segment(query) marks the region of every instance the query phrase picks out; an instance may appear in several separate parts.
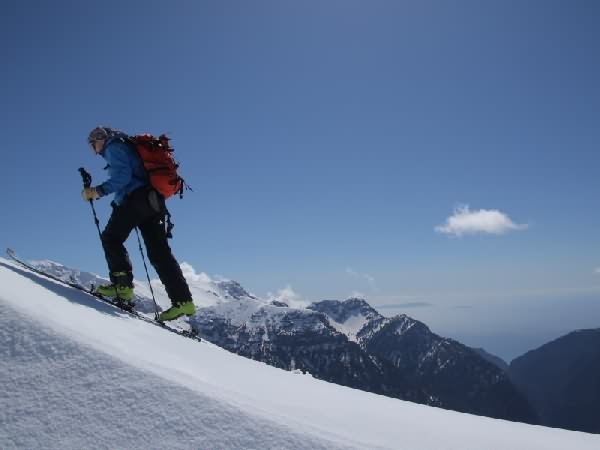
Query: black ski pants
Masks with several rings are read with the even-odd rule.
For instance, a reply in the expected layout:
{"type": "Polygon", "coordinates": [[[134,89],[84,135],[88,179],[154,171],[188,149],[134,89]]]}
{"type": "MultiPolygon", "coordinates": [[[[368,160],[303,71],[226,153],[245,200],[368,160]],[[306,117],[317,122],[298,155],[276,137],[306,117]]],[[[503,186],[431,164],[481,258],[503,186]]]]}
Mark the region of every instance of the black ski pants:
{"type": "Polygon", "coordinates": [[[136,190],[129,194],[121,205],[113,205],[113,212],[101,236],[103,246],[112,282],[132,286],[133,278],[131,261],[124,244],[133,229],[137,227],[141,233],[146,247],[148,258],[166,289],[167,293],[173,304],[190,300],[192,297],[187,283],[182,273],[181,269],[168,244],[164,220],[166,210],[164,200],[158,193],[148,186],[136,190]],[[125,274],[117,277],[113,274],[121,272],[125,274]]]}

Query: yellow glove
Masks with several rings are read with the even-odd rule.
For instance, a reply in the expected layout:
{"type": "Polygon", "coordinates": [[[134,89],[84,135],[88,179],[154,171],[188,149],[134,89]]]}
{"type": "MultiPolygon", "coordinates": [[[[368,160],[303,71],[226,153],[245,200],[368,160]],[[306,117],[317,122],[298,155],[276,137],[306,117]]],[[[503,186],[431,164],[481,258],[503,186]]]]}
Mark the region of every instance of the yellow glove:
{"type": "Polygon", "coordinates": [[[83,199],[86,201],[95,200],[101,197],[94,187],[90,188],[84,188],[81,194],[83,199]]]}

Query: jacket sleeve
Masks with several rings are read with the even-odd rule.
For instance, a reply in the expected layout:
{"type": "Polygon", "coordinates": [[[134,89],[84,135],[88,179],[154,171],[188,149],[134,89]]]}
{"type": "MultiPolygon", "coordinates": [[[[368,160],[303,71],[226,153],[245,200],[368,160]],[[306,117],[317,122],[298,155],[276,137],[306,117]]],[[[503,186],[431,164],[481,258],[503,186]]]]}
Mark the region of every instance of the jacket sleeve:
{"type": "Polygon", "coordinates": [[[131,163],[129,149],[122,143],[109,145],[105,151],[105,157],[109,165],[110,178],[100,185],[96,187],[98,194],[102,196],[110,194],[118,191],[124,189],[127,184],[131,181],[133,174],[133,169],[131,163]]]}

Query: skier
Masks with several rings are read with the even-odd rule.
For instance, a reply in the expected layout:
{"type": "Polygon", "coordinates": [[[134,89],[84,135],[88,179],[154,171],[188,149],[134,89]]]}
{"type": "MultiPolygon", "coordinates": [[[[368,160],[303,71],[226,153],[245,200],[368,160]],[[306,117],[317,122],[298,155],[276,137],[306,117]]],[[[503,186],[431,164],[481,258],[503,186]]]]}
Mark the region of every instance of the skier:
{"type": "Polygon", "coordinates": [[[159,320],[166,321],[173,320],[184,315],[191,316],[196,312],[191,293],[180,267],[169,246],[163,220],[166,212],[165,199],[149,183],[141,159],[126,142],[127,134],[107,127],[96,127],[89,133],[88,142],[94,153],[103,157],[108,162],[109,179],[96,187],[83,188],[82,196],[85,201],[96,200],[114,192],[113,210],[110,218],[101,236],[111,283],[98,286],[94,292],[104,296],[115,297],[124,302],[130,302],[134,294],[132,266],[124,243],[133,229],[138,226],[146,245],[148,257],[165,287],[172,304],[170,308],[159,315],[159,320]]]}

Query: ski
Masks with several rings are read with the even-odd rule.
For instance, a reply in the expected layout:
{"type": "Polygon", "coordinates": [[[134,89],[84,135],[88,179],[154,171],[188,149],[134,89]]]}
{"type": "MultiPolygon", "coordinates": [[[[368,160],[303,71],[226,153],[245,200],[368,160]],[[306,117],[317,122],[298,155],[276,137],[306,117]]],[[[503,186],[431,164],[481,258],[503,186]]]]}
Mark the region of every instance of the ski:
{"type": "Polygon", "coordinates": [[[6,253],[12,260],[24,268],[46,278],[50,279],[61,284],[84,292],[99,301],[113,306],[138,319],[162,328],[173,333],[201,342],[202,340],[197,334],[192,331],[174,328],[161,321],[147,317],[138,312],[134,308],[134,304],[129,304],[106,297],[96,293],[82,285],[73,281],[66,281],[62,279],[37,268],[19,258],[15,251],[11,248],[7,248],[6,253]]]}

